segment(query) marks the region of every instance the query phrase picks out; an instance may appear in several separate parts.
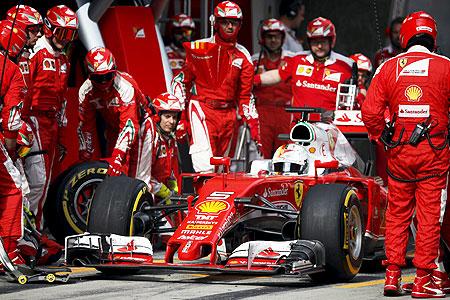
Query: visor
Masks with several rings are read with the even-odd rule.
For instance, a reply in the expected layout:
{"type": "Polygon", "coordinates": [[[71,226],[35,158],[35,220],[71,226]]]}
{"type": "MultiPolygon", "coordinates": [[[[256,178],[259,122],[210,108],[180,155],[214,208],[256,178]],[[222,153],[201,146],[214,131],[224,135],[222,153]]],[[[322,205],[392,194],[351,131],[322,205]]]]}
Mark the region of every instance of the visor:
{"type": "Polygon", "coordinates": [[[101,74],[90,74],[89,77],[90,80],[95,82],[96,83],[103,83],[112,81],[114,77],[115,73],[116,72],[107,72],[109,73],[101,74]]]}
{"type": "Polygon", "coordinates": [[[62,41],[68,41],[70,42],[76,39],[78,35],[78,30],[66,28],[59,27],[55,27],[53,31],[53,35],[57,40],[62,41]]]}
{"type": "Polygon", "coordinates": [[[37,35],[38,33],[42,32],[42,26],[43,28],[42,24],[38,24],[34,25],[30,25],[26,27],[27,32],[33,33],[33,34],[37,35]]]}

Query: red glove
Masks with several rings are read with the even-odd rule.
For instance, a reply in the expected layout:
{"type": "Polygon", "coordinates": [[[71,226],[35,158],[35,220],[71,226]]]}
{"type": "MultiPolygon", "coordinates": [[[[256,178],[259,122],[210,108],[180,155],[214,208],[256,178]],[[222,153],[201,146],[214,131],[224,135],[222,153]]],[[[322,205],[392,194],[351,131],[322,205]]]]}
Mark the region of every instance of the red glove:
{"type": "Polygon", "coordinates": [[[79,160],[83,161],[87,161],[91,160],[92,156],[92,153],[87,150],[79,150],[79,160]]]}
{"type": "Polygon", "coordinates": [[[188,135],[188,127],[189,125],[187,121],[182,119],[183,120],[180,120],[178,124],[175,133],[177,142],[178,141],[183,141],[188,135]]]}
{"type": "Polygon", "coordinates": [[[260,135],[260,131],[259,120],[257,119],[249,119],[246,121],[249,127],[250,131],[250,135],[252,139],[256,144],[258,148],[262,148],[260,147],[262,146],[260,142],[261,140],[260,135]]]}
{"type": "Polygon", "coordinates": [[[109,166],[106,174],[110,176],[120,176],[122,172],[121,170],[122,168],[122,163],[125,157],[126,153],[118,149],[114,149],[114,150],[111,157],[107,158],[106,161],[108,162],[109,166]]]}

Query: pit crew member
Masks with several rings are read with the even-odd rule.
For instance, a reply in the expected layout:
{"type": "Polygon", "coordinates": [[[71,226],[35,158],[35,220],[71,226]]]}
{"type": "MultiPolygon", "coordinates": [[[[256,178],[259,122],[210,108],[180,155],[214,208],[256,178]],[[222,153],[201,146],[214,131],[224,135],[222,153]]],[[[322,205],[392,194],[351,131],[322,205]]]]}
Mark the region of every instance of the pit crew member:
{"type": "Polygon", "coordinates": [[[381,49],[377,51],[374,57],[374,69],[378,68],[383,62],[397,55],[402,52],[402,48],[400,44],[400,32],[403,20],[403,17],[397,17],[392,20],[389,27],[386,30],[389,37],[390,43],[388,46],[381,49]]]}
{"type": "Polygon", "coordinates": [[[297,40],[296,32],[300,27],[304,19],[305,9],[305,5],[303,4],[303,0],[282,0],[279,6],[280,21],[282,22],[286,29],[286,36],[283,43],[283,49],[289,51],[296,53],[297,52],[301,52],[304,50],[302,45],[298,39],[297,40]]]}
{"type": "Polygon", "coordinates": [[[336,96],[339,83],[342,83],[351,77],[353,60],[342,55],[332,51],[336,41],[336,34],[334,25],[330,20],[320,17],[310,21],[307,27],[307,36],[311,51],[309,51],[299,54],[288,60],[286,64],[277,69],[255,76],[254,84],[265,86],[274,84],[291,79],[291,86],[293,97],[292,106],[297,107],[318,107],[330,111],[335,110],[336,104],[336,96]]]}
{"type": "Polygon", "coordinates": [[[239,31],[242,24],[242,11],[238,5],[230,1],[224,1],[215,6],[213,23],[215,34],[210,38],[189,43],[189,50],[201,49],[209,49],[208,54],[203,61],[204,65],[214,69],[212,73],[202,69],[187,56],[186,63],[181,72],[172,81],[171,93],[189,106],[188,117],[192,133],[190,151],[195,171],[200,172],[212,172],[214,168],[209,161],[211,156],[232,156],[234,151],[232,147],[238,124],[236,114],[237,109],[242,118],[249,126],[252,139],[258,144],[260,140],[258,117],[253,97],[251,93],[254,70],[250,55],[246,49],[236,42],[239,31]]]}
{"type": "Polygon", "coordinates": [[[143,108],[144,97],[136,82],[129,74],[118,71],[113,54],[107,48],[99,47],[90,50],[86,56],[86,63],[89,76],[79,90],[79,122],[78,134],[80,147],[79,152],[79,158],[84,161],[92,159],[94,148],[93,138],[96,128],[95,117],[96,111],[100,113],[105,124],[106,150],[107,161],[109,165],[107,175],[117,176],[123,173],[135,178],[136,166],[130,155],[132,147],[136,148],[140,125],[148,115],[147,111],[143,108]]]}
{"type": "MultiPolygon", "coordinates": [[[[23,51],[19,57],[17,63],[23,75],[27,86],[31,86],[30,77],[30,56],[37,41],[42,35],[43,20],[41,15],[32,7],[25,5],[20,5],[19,7],[15,6],[9,9],[7,13],[7,20],[13,21],[15,19],[17,23],[23,26],[27,36],[27,41],[23,51]]],[[[28,94],[22,110],[22,117],[25,121],[28,119],[31,102],[31,96],[29,92],[28,94]]]]}
{"type": "Polygon", "coordinates": [[[182,113],[182,106],[180,100],[169,93],[164,93],[152,99],[152,106],[155,111],[154,115],[143,123],[139,141],[139,159],[136,177],[148,183],[151,192],[156,196],[158,201],[167,200],[174,194],[178,194],[177,178],[179,174],[177,147],[175,132],[182,113]]]}
{"type": "Polygon", "coordinates": [[[193,32],[195,29],[195,24],[193,20],[190,16],[183,14],[178,14],[173,17],[170,24],[171,28],[171,43],[167,46],[165,48],[174,77],[179,73],[184,64],[186,54],[182,44],[185,42],[190,42],[192,37],[193,32]]]}
{"type": "Polygon", "coordinates": [[[0,23],[0,70],[2,77],[0,96],[2,107],[1,111],[2,123],[0,151],[0,234],[6,251],[13,262],[17,264],[24,264],[23,260],[20,256],[17,250],[17,244],[18,240],[22,235],[22,204],[21,175],[13,163],[17,158],[16,148],[18,131],[21,126],[21,111],[26,91],[26,88],[23,77],[17,65],[7,58],[9,56],[16,57],[24,47],[26,42],[26,36],[24,30],[12,30],[12,22],[5,20],[0,23]]]}
{"type": "Polygon", "coordinates": [[[449,155],[447,140],[449,120],[448,116],[450,93],[450,62],[448,58],[432,53],[436,46],[437,27],[433,17],[422,11],[411,13],[405,19],[400,30],[400,44],[407,53],[400,54],[381,65],[376,71],[362,109],[363,120],[371,137],[376,140],[381,139],[388,147],[387,155],[388,163],[388,206],[386,214],[386,237],[385,244],[387,260],[385,262],[387,266],[384,290],[385,295],[398,295],[401,291],[401,267],[405,265],[406,248],[408,240],[408,229],[415,209],[417,220],[416,249],[413,262],[417,269],[412,291],[412,297],[444,297],[440,280],[435,280],[441,273],[436,273],[439,244],[441,212],[446,200],[446,185],[448,169],[449,155]],[[385,127],[384,112],[387,106],[392,118],[395,113],[397,119],[393,130],[382,131],[385,127]]]}
{"type": "MultiPolygon", "coordinates": [[[[290,81],[286,81],[269,87],[256,87],[253,92],[255,96],[259,116],[261,135],[261,142],[262,146],[261,151],[264,158],[271,158],[276,149],[283,144],[278,138],[278,134],[283,133],[288,133],[290,129],[290,116],[285,111],[285,107],[289,105],[292,97],[290,81]],[[278,118],[274,118],[275,114],[278,118]]],[[[261,24],[259,40],[261,47],[261,52],[257,53],[252,56],[253,62],[257,75],[267,71],[275,69],[285,64],[285,59],[291,57],[295,54],[281,48],[286,36],[286,28],[278,19],[267,19],[261,24]]]]}
{"type": "Polygon", "coordinates": [[[357,53],[350,56],[350,58],[354,60],[357,64],[358,70],[358,75],[357,80],[358,78],[357,86],[358,88],[356,97],[357,103],[357,108],[360,108],[365,99],[367,93],[367,89],[369,85],[369,81],[372,70],[372,65],[370,59],[361,53],[357,53]]]}
{"type": "Polygon", "coordinates": [[[39,38],[30,56],[29,75],[30,81],[29,92],[31,99],[31,103],[29,115],[29,120],[34,133],[35,139],[31,153],[25,160],[25,170],[30,187],[30,210],[35,214],[37,228],[42,229],[43,208],[51,178],[51,172],[57,149],[60,159],[64,154],[64,148],[61,146],[59,128],[67,125],[65,114],[66,101],[64,97],[67,87],[67,82],[70,66],[65,50],[77,36],[78,30],[78,20],[76,15],[71,9],[64,5],[59,5],[49,9],[44,20],[44,36],[39,38]]]}

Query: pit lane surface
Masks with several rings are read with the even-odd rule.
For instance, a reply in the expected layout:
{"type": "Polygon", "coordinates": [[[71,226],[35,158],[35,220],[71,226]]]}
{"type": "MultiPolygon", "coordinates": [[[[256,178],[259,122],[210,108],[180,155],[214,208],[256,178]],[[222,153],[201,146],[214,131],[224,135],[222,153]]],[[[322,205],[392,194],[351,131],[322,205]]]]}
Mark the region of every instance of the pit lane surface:
{"type": "MultiPolygon", "coordinates": [[[[156,274],[148,274],[129,276],[106,276],[93,269],[83,268],[74,268],[69,284],[42,284],[30,283],[23,286],[13,283],[6,282],[5,276],[0,276],[0,291],[1,299],[134,299],[203,299],[207,300],[240,299],[250,298],[255,299],[318,299],[381,299],[384,279],[384,271],[379,269],[378,271],[365,270],[349,283],[319,285],[311,281],[307,276],[299,278],[293,277],[259,277],[224,274],[184,273],[169,271],[160,271],[156,274]]],[[[413,269],[404,270],[403,282],[411,282],[413,278],[413,269]]],[[[397,299],[410,299],[409,294],[397,299]]]]}

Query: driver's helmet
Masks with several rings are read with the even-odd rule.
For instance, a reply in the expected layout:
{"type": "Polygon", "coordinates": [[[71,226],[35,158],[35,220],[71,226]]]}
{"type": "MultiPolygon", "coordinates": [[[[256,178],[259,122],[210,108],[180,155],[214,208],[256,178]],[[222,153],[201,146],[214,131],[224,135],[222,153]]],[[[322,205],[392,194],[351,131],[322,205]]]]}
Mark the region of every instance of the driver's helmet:
{"type": "Polygon", "coordinates": [[[308,158],[309,156],[307,150],[301,145],[291,143],[293,144],[286,144],[279,147],[276,151],[273,157],[272,162],[274,170],[277,173],[284,174],[289,173],[304,174],[308,174],[308,158]]]}

